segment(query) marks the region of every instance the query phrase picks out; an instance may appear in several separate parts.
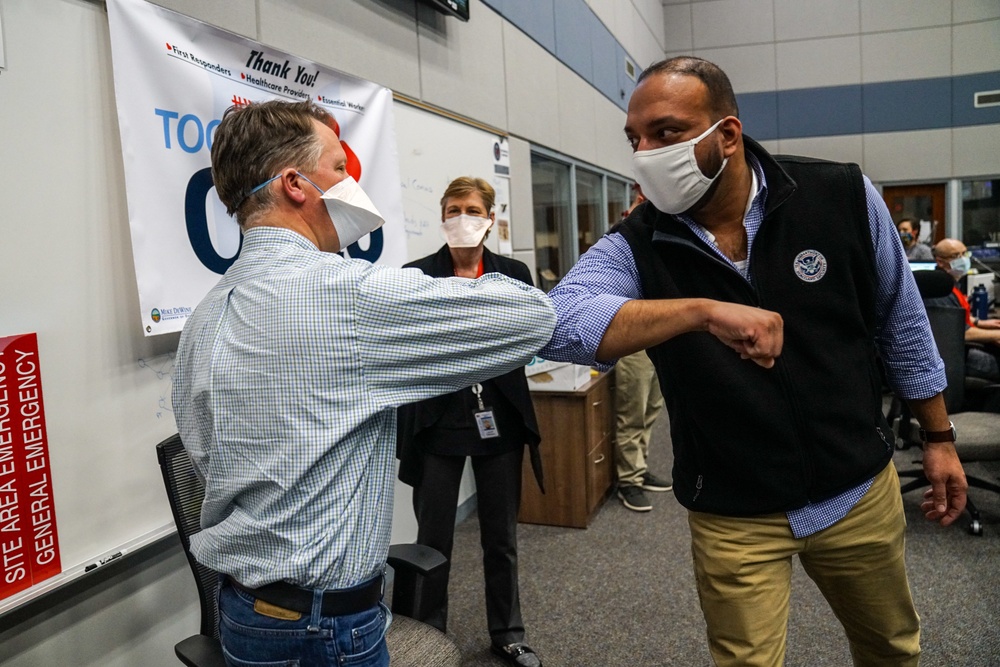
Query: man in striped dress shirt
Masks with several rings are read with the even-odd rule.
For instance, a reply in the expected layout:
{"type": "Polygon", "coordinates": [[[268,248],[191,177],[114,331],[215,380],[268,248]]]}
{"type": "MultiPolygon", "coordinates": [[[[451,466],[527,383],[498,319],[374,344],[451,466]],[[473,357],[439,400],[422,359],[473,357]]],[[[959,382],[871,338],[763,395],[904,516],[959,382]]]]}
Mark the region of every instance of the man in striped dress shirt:
{"type": "Polygon", "coordinates": [[[347,173],[347,158],[327,113],[314,104],[273,101],[228,110],[216,131],[212,148],[213,177],[220,198],[245,234],[239,257],[186,323],[177,354],[173,400],[180,435],[206,488],[201,530],[190,544],[197,561],[226,575],[220,595],[222,644],[231,664],[389,665],[384,636],[391,617],[380,599],[392,519],[397,406],[464,388],[526,364],[550,336],[555,319],[545,294],[519,281],[492,273],[475,280],[429,278],[416,269],[394,269],[340,256],[337,252],[382,223],[376,211],[347,173]]]}

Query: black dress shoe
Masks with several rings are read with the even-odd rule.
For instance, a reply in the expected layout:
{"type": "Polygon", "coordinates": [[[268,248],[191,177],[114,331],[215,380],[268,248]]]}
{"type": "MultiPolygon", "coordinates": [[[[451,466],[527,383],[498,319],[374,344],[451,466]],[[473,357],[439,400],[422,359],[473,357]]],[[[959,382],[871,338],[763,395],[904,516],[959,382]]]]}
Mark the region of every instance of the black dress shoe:
{"type": "Polygon", "coordinates": [[[542,664],[535,653],[530,647],[523,643],[514,643],[504,646],[491,645],[492,652],[502,658],[510,665],[517,667],[541,667],[542,664]]]}

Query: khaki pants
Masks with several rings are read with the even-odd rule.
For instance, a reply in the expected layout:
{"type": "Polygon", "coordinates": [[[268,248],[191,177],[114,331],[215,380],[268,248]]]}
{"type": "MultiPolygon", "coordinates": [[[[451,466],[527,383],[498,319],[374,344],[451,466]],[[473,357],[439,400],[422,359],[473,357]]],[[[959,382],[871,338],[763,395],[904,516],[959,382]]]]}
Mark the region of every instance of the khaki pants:
{"type": "Polygon", "coordinates": [[[653,425],[664,405],[655,370],[644,350],[622,358],[617,362],[615,374],[616,414],[616,460],[619,486],[640,485],[647,468],[646,458],[653,425]]]}
{"type": "Polygon", "coordinates": [[[898,478],[891,462],[876,478],[870,490],[840,522],[807,538],[794,539],[784,514],[747,518],[737,518],[689,512],[696,581],[707,626],[710,650],[717,666],[781,666],[785,656],[792,555],[797,554],[806,572],[817,585],[845,629],[855,666],[917,666],[919,654],[919,619],[914,608],[905,571],[904,554],[905,523],[898,478]]]}

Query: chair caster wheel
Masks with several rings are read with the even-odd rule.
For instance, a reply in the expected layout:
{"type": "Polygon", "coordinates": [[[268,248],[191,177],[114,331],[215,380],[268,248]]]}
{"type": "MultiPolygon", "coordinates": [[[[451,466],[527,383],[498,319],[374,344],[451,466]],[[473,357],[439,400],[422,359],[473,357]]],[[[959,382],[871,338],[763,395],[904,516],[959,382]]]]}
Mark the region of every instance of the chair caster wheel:
{"type": "Polygon", "coordinates": [[[983,528],[982,523],[978,520],[974,520],[969,523],[968,527],[968,531],[971,535],[978,536],[983,536],[983,528]]]}

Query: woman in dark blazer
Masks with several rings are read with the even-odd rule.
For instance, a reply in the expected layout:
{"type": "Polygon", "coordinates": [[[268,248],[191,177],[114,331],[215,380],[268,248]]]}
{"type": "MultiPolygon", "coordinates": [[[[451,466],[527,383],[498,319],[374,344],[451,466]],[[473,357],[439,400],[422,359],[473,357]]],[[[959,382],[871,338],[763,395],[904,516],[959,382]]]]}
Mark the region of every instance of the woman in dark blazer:
{"type": "MultiPolygon", "coordinates": [[[[487,619],[492,651],[514,666],[537,667],[542,663],[524,641],[525,635],[519,604],[516,531],[521,491],[522,458],[527,444],[535,477],[541,488],[543,480],[538,449],[540,435],[523,368],[456,392],[399,408],[397,455],[400,460],[399,479],[413,487],[413,503],[418,525],[417,543],[436,548],[450,560],[442,575],[427,581],[423,594],[429,612],[421,619],[445,632],[447,620],[447,589],[459,489],[467,456],[471,461],[476,484],[486,591],[487,619]]],[[[442,228],[448,243],[433,254],[408,264],[431,276],[474,278],[495,271],[532,285],[530,271],[523,263],[491,253],[483,244],[493,221],[494,189],[483,179],[462,177],[449,184],[442,199],[442,228]]]]}

